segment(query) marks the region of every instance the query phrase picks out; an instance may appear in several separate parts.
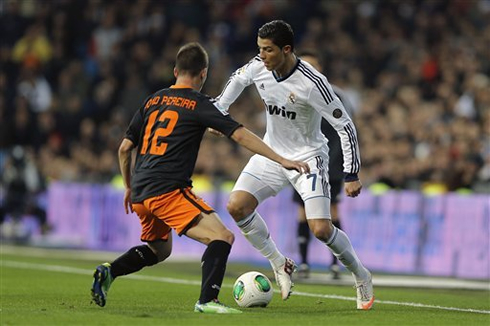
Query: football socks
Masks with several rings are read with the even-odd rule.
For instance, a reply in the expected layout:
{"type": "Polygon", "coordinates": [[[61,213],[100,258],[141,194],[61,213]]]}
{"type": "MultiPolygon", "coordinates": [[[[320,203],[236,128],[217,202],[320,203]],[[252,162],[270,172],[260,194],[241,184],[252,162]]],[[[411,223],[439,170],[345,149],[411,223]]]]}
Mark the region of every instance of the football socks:
{"type": "Polygon", "coordinates": [[[269,260],[274,269],[278,269],[284,264],[285,258],[278,250],[275,243],[270,236],[267,226],[263,219],[257,211],[254,212],[237,223],[238,226],[245,237],[253,246],[255,248],[261,252],[261,254],[269,260]]]}
{"type": "Polygon", "coordinates": [[[201,262],[202,270],[202,277],[201,292],[199,300],[200,303],[206,303],[211,301],[217,299],[221,287],[225,272],[228,258],[231,248],[230,244],[221,240],[215,240],[210,243],[203,254],[201,262]]]}
{"type": "Polygon", "coordinates": [[[116,259],[111,265],[111,273],[114,278],[119,276],[124,275],[130,274],[138,271],[147,266],[151,266],[158,263],[158,259],[154,252],[146,245],[140,245],[142,246],[137,246],[130,249],[125,253],[116,259]]]}
{"type": "Polygon", "coordinates": [[[339,229],[334,227],[332,234],[330,238],[326,243],[333,253],[354,276],[357,282],[360,281],[365,280],[369,277],[369,273],[367,269],[363,266],[356,254],[348,237],[343,231],[339,229]]]}
{"type": "MultiPolygon", "coordinates": [[[[332,224],[337,228],[340,230],[341,228],[342,230],[341,225],[341,223],[339,219],[338,219],[334,221],[332,219],[332,224]]],[[[337,257],[333,254],[332,266],[333,265],[338,265],[338,261],[337,257]]]]}

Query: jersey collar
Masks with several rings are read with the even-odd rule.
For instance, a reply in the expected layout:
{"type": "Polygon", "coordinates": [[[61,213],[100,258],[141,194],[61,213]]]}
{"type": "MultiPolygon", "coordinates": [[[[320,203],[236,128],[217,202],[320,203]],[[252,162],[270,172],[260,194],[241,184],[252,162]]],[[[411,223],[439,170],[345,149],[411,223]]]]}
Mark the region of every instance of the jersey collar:
{"type": "Polygon", "coordinates": [[[276,71],[272,71],[272,73],[277,82],[281,82],[287,79],[295,72],[298,67],[300,60],[298,57],[296,60],[296,63],[292,70],[286,75],[282,77],[276,76],[278,75],[274,72],[276,71]]]}
{"type": "Polygon", "coordinates": [[[170,88],[175,89],[191,89],[193,88],[187,85],[179,84],[181,85],[171,85],[170,88]]]}

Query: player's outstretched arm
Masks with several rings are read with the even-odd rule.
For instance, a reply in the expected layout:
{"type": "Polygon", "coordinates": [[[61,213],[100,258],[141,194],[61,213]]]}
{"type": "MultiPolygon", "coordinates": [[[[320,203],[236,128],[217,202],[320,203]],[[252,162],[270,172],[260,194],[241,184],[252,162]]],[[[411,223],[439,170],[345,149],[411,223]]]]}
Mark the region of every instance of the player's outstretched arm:
{"type": "Polygon", "coordinates": [[[246,128],[244,127],[240,127],[235,130],[231,136],[232,139],[241,145],[253,152],[268,158],[280,164],[285,168],[289,170],[295,170],[301,173],[309,173],[310,171],[308,164],[304,162],[288,160],[275,152],[257,136],[246,128]]]}
{"type": "Polygon", "coordinates": [[[131,152],[134,147],[133,142],[126,138],[124,138],[119,148],[118,155],[119,161],[119,165],[122,176],[124,183],[125,189],[124,200],[124,204],[126,215],[129,211],[133,212],[131,200],[131,152]]]}

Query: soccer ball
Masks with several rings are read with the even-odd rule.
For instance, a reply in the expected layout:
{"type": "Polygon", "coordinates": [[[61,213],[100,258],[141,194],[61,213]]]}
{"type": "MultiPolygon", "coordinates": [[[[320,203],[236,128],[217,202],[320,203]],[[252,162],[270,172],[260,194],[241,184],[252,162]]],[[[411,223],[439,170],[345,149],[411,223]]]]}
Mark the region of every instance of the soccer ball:
{"type": "Polygon", "coordinates": [[[233,286],[233,296],[239,307],[266,307],[272,299],[273,295],[273,291],[272,284],[268,277],[261,273],[256,271],[252,271],[243,274],[237,278],[233,286]]]}

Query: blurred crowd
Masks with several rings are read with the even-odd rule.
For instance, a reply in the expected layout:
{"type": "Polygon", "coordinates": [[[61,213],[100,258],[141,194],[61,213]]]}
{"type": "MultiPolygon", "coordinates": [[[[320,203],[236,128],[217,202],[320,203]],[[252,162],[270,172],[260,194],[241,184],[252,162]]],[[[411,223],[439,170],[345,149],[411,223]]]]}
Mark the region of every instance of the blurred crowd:
{"type": "MultiPolygon", "coordinates": [[[[469,190],[489,192],[490,171],[490,0],[395,1],[291,0],[275,1],[253,0],[216,1],[206,0],[151,1],[147,0],[78,0],[22,1],[0,0],[0,169],[8,168],[12,149],[19,144],[47,183],[56,180],[84,182],[117,182],[118,176],[117,150],[130,118],[150,93],[173,84],[173,60],[178,47],[189,41],[200,41],[210,53],[210,73],[203,92],[217,97],[232,72],[256,55],[256,32],[262,24],[273,19],[284,19],[292,25],[296,38],[296,49],[315,48],[323,57],[325,72],[330,82],[345,90],[356,109],[353,117],[358,129],[363,164],[361,178],[365,186],[381,184],[391,188],[422,190],[435,185],[441,191],[469,190]]],[[[235,179],[251,154],[223,138],[206,134],[196,168],[196,182],[212,187],[235,179]]],[[[253,88],[249,88],[229,110],[234,118],[260,135],[265,131],[265,117],[262,102],[253,88]]]]}

